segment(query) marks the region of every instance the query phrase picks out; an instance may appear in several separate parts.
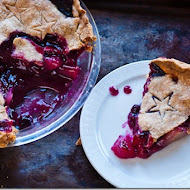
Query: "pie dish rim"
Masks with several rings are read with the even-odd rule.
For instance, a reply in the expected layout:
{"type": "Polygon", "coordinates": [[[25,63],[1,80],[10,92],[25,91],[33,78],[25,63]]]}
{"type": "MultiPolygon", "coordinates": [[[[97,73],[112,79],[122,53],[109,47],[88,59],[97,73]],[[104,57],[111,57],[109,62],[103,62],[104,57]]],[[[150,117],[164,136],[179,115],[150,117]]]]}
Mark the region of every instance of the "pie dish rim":
{"type": "Polygon", "coordinates": [[[49,125],[40,130],[36,131],[33,133],[23,136],[19,137],[23,130],[19,130],[19,132],[14,143],[8,145],[6,148],[18,146],[30,143],[38,140],[52,133],[57,130],[64,125],[71,119],[73,118],[76,113],[80,110],[91,91],[98,77],[101,63],[101,49],[99,32],[93,17],[83,1],[80,0],[81,7],[85,10],[88,17],[89,21],[92,26],[93,32],[96,37],[96,41],[92,42],[93,47],[92,51],[86,53],[90,54],[89,55],[88,60],[88,67],[90,64],[89,74],[86,81],[85,80],[85,85],[80,94],[69,110],[62,116],[58,119],[49,125]]]}

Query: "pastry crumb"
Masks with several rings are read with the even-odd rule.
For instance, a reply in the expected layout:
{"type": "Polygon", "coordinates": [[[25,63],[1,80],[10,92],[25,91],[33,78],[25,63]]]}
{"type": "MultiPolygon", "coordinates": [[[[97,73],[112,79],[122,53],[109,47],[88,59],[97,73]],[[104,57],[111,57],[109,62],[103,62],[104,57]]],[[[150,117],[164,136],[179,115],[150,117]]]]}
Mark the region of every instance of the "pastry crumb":
{"type": "Polygon", "coordinates": [[[76,142],[76,144],[75,142],[76,146],[81,146],[82,144],[80,136],[79,138],[76,142]]]}

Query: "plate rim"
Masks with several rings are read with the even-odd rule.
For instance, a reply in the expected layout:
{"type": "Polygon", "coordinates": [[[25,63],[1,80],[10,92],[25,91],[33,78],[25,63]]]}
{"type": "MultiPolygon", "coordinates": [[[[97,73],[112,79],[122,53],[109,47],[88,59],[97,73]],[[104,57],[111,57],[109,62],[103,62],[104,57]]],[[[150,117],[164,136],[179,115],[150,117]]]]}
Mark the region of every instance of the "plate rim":
{"type": "MultiPolygon", "coordinates": [[[[85,103],[81,112],[80,121],[80,126],[79,128],[80,134],[82,145],[84,151],[86,156],[88,159],[90,163],[93,167],[102,177],[103,178],[109,183],[114,186],[118,188],[123,188],[123,186],[118,185],[116,181],[112,181],[105,175],[104,175],[102,171],[99,171],[99,169],[95,163],[94,163],[89,155],[87,148],[84,142],[83,134],[82,130],[83,130],[81,126],[82,126],[83,118],[84,113],[88,104],[88,103],[96,90],[104,81],[112,75],[113,75],[117,72],[126,68],[134,67],[135,66],[141,64],[147,65],[149,64],[151,60],[143,60],[141,61],[131,62],[131,63],[124,65],[118,68],[117,68],[106,75],[96,84],[91,93],[87,99],[85,103]]],[[[136,188],[133,186],[129,186],[130,182],[128,184],[130,189],[131,188],[136,188]]],[[[151,186],[149,187],[153,187],[155,186],[151,186]]],[[[125,186],[124,188],[126,188],[125,186]]]]}
{"type": "Polygon", "coordinates": [[[19,136],[19,132],[16,139],[14,143],[9,144],[6,148],[10,148],[25,145],[39,140],[51,134],[57,130],[62,127],[69,121],[77,114],[84,104],[87,98],[91,92],[97,80],[100,71],[101,61],[101,47],[99,31],[97,27],[96,23],[91,13],[85,4],[82,0],[80,0],[81,7],[85,10],[91,24],[93,28],[93,31],[97,38],[97,40],[93,42],[93,47],[94,45],[93,51],[89,54],[92,54],[90,56],[92,60],[90,72],[88,74],[90,75],[86,78],[86,82],[83,89],[76,100],[71,106],[64,114],[48,125],[43,128],[32,133],[27,134],[23,136],[19,136]]]}
{"type": "MultiPolygon", "coordinates": [[[[102,78],[96,85],[92,91],[85,104],[82,110],[80,118],[80,132],[82,144],[85,153],[89,161],[96,171],[109,183],[118,188],[190,188],[190,168],[189,168],[178,175],[173,176],[169,177],[166,181],[164,180],[159,181],[155,180],[154,181],[148,180],[136,180],[135,176],[130,176],[129,174],[125,174],[123,170],[122,170],[107,159],[110,157],[105,156],[103,149],[105,148],[100,145],[101,143],[99,137],[96,123],[92,123],[97,121],[95,117],[90,118],[98,113],[98,109],[95,108],[93,110],[97,112],[92,112],[92,109],[85,111],[86,109],[94,106],[93,104],[98,108],[101,103],[101,98],[98,106],[96,103],[98,91],[97,88],[102,87],[102,82],[108,89],[108,85],[114,81],[116,81],[116,85],[123,81],[123,77],[117,77],[120,79],[118,80],[117,78],[108,82],[108,79],[111,79],[111,75],[114,75],[121,71],[121,75],[122,76],[127,76],[122,74],[126,74],[127,72],[131,72],[126,79],[127,80],[134,77],[136,72],[138,73],[137,76],[142,74],[144,75],[148,74],[145,68],[151,60],[143,60],[145,61],[140,61],[129,63],[131,64],[124,65],[114,70],[102,78]],[[133,73],[131,69],[137,69],[133,73]],[[95,99],[95,101],[91,100],[91,97],[95,99]],[[90,107],[88,104],[90,103],[93,103],[90,107]],[[89,121],[91,126],[89,131],[89,121]],[[84,139],[84,135],[88,135],[84,139]],[[89,152],[88,149],[90,148],[92,149],[89,152]],[[138,67],[140,63],[142,66],[138,67]],[[87,133],[83,133],[85,130],[87,133]],[[141,69],[142,69],[142,73],[141,74],[141,69]],[[87,125],[83,127],[83,125],[87,125]],[[145,70],[143,68],[144,66],[145,70]],[[124,71],[121,70],[124,69],[124,71]]],[[[98,92],[102,95],[104,88],[98,92]]]]}

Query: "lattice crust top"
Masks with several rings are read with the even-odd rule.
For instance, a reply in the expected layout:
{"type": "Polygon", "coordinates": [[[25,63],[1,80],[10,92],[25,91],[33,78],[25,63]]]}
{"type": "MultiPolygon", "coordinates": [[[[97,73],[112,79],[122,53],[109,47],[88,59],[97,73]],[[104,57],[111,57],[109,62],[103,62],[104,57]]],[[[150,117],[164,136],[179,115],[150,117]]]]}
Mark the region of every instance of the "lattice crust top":
{"type": "Polygon", "coordinates": [[[92,27],[86,14],[85,10],[81,8],[79,0],[73,0],[73,17],[67,17],[60,12],[49,0],[2,0],[0,3],[0,44],[9,37],[9,34],[15,31],[21,31],[31,35],[36,36],[43,39],[47,33],[55,33],[65,38],[67,41],[69,49],[72,50],[79,49],[84,46],[88,43],[97,39],[93,34],[92,27]]]}

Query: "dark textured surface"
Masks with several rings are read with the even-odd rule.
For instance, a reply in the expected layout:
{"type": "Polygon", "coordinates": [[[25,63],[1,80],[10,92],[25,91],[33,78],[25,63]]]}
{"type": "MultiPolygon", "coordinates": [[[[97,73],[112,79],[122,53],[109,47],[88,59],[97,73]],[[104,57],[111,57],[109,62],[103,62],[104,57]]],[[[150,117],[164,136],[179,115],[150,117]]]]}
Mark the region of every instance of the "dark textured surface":
{"type": "MultiPolygon", "coordinates": [[[[87,159],[83,151],[82,147],[76,147],[75,142],[79,136],[79,124],[80,112],[73,119],[60,129],[52,134],[36,142],[26,145],[18,147],[5,149],[0,150],[0,186],[7,187],[74,187],[86,187],[90,188],[97,187],[113,187],[99,176],[97,172],[93,168],[87,159]]],[[[102,65],[99,77],[99,80],[108,73],[117,68],[127,63],[140,60],[151,59],[161,56],[166,57],[173,57],[190,63],[190,19],[187,17],[178,17],[158,15],[147,15],[146,12],[143,14],[122,12],[122,13],[103,10],[90,10],[95,19],[101,36],[102,52],[102,65]]]]}

